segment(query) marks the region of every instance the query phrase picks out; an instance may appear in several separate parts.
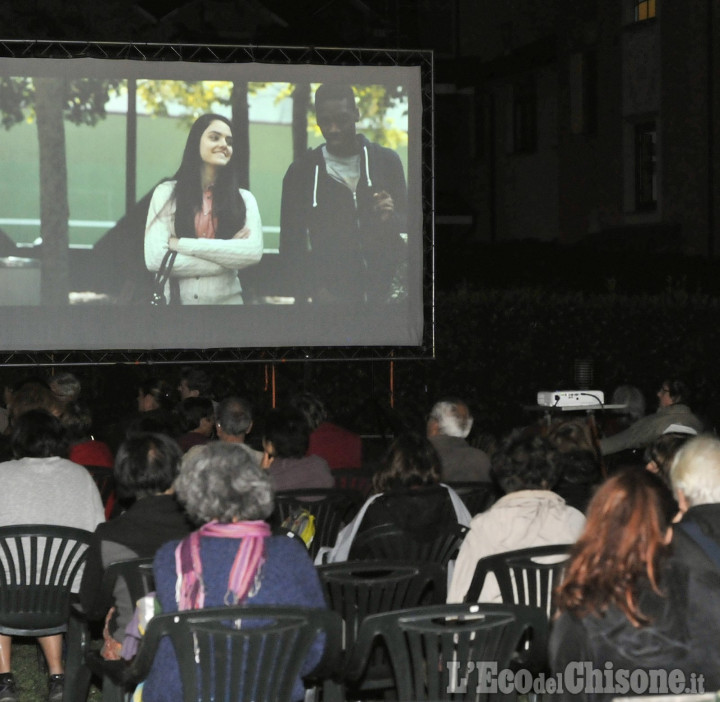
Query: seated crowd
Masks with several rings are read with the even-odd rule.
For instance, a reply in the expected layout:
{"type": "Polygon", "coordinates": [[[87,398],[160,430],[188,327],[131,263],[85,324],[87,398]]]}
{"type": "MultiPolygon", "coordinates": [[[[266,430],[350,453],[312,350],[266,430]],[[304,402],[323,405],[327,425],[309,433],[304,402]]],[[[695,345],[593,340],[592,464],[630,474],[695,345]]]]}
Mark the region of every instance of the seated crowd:
{"type": "MultiPolygon", "coordinates": [[[[609,423],[601,439],[594,424],[575,418],[519,426],[497,438],[472,432],[474,422],[468,402],[452,397],[439,400],[431,408],[422,432],[408,430],[395,436],[369,478],[369,490],[329,544],[317,549],[316,565],[354,560],[359,537],[376,527],[392,526],[413,542],[430,542],[440,533],[461,533],[462,539],[448,567],[447,603],[467,602],[478,563],[487,556],[539,546],[568,545],[570,554],[563,580],[555,589],[547,655],[551,671],[562,674],[576,663],[597,670],[677,671],[704,681],[705,690],[720,689],[720,662],[712,642],[720,614],[720,440],[703,433],[703,423],[689,410],[687,387],[679,380],[665,380],[659,390],[657,413],[609,423]],[[487,488],[491,499],[478,508],[469,499],[468,485],[487,488]]],[[[342,471],[366,471],[360,436],[330,421],[322,401],[306,392],[257,417],[245,397],[215,392],[208,371],[183,367],[178,386],[153,376],[138,384],[136,409],[104,426],[84,398],[80,382],[71,374],[24,380],[7,391],[7,427],[0,441],[0,526],[29,523],[74,526],[93,532],[81,580],[75,588],[87,617],[104,624],[101,654],[106,660],[130,659],[137,648],[137,608],[122,582],[116,586],[112,603],[100,601],[102,577],[111,562],[153,556],[157,607],[164,612],[234,604],[327,606],[318,572],[302,540],[272,519],[277,492],[307,488],[322,492],[335,488],[342,471]],[[116,494],[107,514],[93,476],[101,467],[113,475],[116,494]]],[[[181,698],[179,668],[169,641],[162,642],[150,673],[133,698],[147,702],[170,702],[181,698]]],[[[49,669],[48,699],[57,702],[63,698],[63,640],[59,635],[38,639],[49,669]]],[[[0,636],[0,702],[19,700],[11,668],[11,637],[0,636]]],[[[479,590],[479,602],[502,602],[498,582],[490,575],[479,590]]],[[[566,699],[610,700],[618,694],[612,684],[607,690],[566,693],[566,699]]],[[[316,640],[302,669],[305,675],[321,658],[322,641],[316,640]]],[[[303,681],[296,679],[292,698],[303,699],[303,681]]]]}

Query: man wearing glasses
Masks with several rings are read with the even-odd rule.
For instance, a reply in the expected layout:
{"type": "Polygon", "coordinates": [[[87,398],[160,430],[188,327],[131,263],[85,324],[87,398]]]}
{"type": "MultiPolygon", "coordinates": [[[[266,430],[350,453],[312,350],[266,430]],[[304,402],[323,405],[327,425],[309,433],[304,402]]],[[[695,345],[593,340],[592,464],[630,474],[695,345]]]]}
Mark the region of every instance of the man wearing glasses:
{"type": "Polygon", "coordinates": [[[685,433],[700,433],[703,429],[703,423],[691,410],[688,404],[689,389],[682,380],[672,379],[663,381],[657,393],[658,401],[658,409],[654,414],[643,417],[622,432],[600,440],[599,444],[602,455],[614,454],[629,449],[642,448],[664,433],[672,425],[684,428],[685,433]]]}

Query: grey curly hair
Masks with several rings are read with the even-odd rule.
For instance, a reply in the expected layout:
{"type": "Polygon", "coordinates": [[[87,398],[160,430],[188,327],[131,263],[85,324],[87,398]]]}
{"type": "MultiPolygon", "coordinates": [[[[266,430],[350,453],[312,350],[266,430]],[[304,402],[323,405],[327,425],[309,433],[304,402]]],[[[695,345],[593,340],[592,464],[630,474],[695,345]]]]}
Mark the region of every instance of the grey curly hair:
{"type": "Polygon", "coordinates": [[[222,442],[212,442],[191,448],[183,458],[175,485],[177,496],[191,518],[202,523],[213,521],[227,522],[266,519],[274,510],[274,492],[271,480],[267,473],[255,465],[250,455],[241,445],[222,442]]]}

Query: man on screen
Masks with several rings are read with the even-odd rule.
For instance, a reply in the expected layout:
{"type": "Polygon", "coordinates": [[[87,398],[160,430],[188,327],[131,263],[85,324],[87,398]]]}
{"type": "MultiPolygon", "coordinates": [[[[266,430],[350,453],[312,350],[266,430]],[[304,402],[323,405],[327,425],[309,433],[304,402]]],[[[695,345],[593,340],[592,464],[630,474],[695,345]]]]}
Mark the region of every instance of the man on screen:
{"type": "Polygon", "coordinates": [[[284,274],[297,303],[355,303],[388,301],[397,290],[397,275],[407,247],[401,235],[406,232],[407,189],[401,160],[394,151],[371,142],[355,130],[360,117],[352,88],[346,85],[322,84],[315,93],[316,118],[325,142],[290,165],[283,181],[281,217],[280,252],[284,274]]]}

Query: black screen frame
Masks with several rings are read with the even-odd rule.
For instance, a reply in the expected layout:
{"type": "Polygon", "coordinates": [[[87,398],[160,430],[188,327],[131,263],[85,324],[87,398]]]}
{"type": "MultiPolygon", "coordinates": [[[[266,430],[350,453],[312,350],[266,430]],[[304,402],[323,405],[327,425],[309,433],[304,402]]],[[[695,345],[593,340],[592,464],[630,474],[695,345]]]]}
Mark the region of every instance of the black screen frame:
{"type": "Polygon", "coordinates": [[[422,126],[421,132],[422,265],[423,326],[422,343],[416,346],[277,346],[244,348],[172,349],[120,349],[0,351],[0,362],[6,365],[95,365],[122,363],[182,363],[304,361],[431,359],[435,357],[435,287],[433,105],[433,54],[429,51],[385,50],[354,48],[290,47],[103,42],[0,40],[0,57],[54,59],[93,58],[147,61],[182,61],[216,63],[239,63],[310,64],[348,66],[418,66],[421,77],[422,126]]]}

